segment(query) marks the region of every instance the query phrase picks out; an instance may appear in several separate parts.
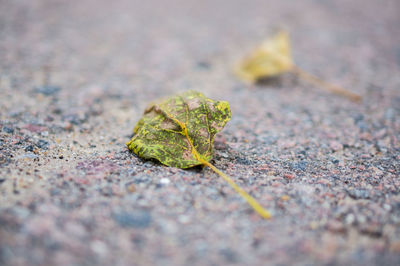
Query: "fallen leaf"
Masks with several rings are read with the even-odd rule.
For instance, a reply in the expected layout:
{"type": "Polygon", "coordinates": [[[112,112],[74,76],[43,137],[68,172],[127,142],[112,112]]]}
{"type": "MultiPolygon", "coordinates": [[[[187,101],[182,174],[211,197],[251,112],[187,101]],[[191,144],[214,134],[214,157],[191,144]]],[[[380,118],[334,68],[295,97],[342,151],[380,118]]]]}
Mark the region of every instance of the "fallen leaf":
{"type": "Polygon", "coordinates": [[[269,218],[270,214],[253,198],[242,189],[235,184],[233,180],[210,163],[213,155],[213,143],[215,135],[222,130],[225,125],[230,119],[230,110],[229,103],[225,101],[214,101],[205,97],[201,92],[189,91],[151,104],[146,109],[143,116],[134,128],[134,135],[127,145],[130,150],[141,158],[148,159],[155,159],[166,165],[181,168],[188,168],[199,165],[208,166],[219,175],[227,182],[264,218],[269,218]]]}
{"type": "Polygon", "coordinates": [[[183,168],[187,168],[204,164],[203,161],[208,161],[212,158],[214,137],[225,125],[230,119],[230,108],[228,102],[222,101],[214,101],[197,92],[191,91],[172,97],[158,103],[150,104],[146,109],[143,117],[134,128],[135,135],[128,144],[129,149],[139,156],[146,159],[155,159],[168,166],[183,168]]]}
{"type": "Polygon", "coordinates": [[[254,83],[255,82],[262,78],[271,77],[290,71],[293,67],[293,63],[291,55],[290,43],[288,33],[285,31],[281,31],[273,37],[265,41],[247,57],[242,61],[236,71],[236,72],[241,79],[254,83]]]}
{"type": "Polygon", "coordinates": [[[332,93],[349,98],[350,100],[357,101],[361,101],[361,96],[338,86],[330,84],[311,74],[303,70],[294,64],[291,54],[291,48],[289,34],[285,31],[281,31],[271,38],[266,40],[248,56],[244,58],[236,68],[235,71],[238,77],[246,82],[255,83],[261,79],[276,76],[283,73],[292,72],[304,80],[314,85],[332,93]]]}

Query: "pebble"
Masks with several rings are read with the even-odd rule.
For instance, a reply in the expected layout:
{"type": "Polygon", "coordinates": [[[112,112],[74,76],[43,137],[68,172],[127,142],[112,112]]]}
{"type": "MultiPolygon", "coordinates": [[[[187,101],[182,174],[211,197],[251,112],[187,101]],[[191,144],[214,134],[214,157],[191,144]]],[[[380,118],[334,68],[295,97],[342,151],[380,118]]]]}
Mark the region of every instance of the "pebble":
{"type": "Polygon", "coordinates": [[[326,225],[326,227],[329,231],[337,233],[345,233],[347,231],[345,226],[341,222],[336,220],[331,220],[333,221],[329,221],[326,225]]]}
{"type": "Polygon", "coordinates": [[[370,198],[370,194],[368,190],[362,189],[349,189],[351,190],[347,190],[348,195],[354,199],[368,199],[370,198]]]}
{"type": "Polygon", "coordinates": [[[40,133],[47,130],[47,128],[46,127],[35,124],[27,124],[23,126],[23,129],[25,129],[31,132],[36,133],[40,133]]]}
{"type": "Polygon", "coordinates": [[[211,68],[211,63],[210,63],[206,61],[199,61],[198,63],[197,61],[196,67],[203,70],[207,70],[211,68]]]}
{"type": "Polygon", "coordinates": [[[361,233],[369,235],[373,237],[381,237],[383,232],[382,227],[381,225],[372,223],[368,223],[361,226],[360,231],[361,233]]]}
{"type": "Polygon", "coordinates": [[[286,173],[288,174],[284,174],[284,178],[289,179],[290,180],[295,178],[295,175],[293,174],[286,173]]]}
{"type": "Polygon", "coordinates": [[[231,249],[229,248],[223,248],[219,250],[219,252],[225,259],[228,263],[236,263],[238,260],[236,253],[231,249]]]}
{"type": "Polygon", "coordinates": [[[170,179],[166,178],[161,178],[160,181],[161,184],[166,185],[170,184],[171,183],[170,179]]]}
{"type": "Polygon", "coordinates": [[[305,171],[307,168],[308,162],[306,161],[299,161],[301,162],[291,163],[290,165],[293,170],[305,171]]]}
{"type": "Polygon", "coordinates": [[[346,224],[350,225],[354,223],[355,219],[355,218],[354,214],[348,214],[345,218],[345,220],[346,224]]]}
{"type": "Polygon", "coordinates": [[[282,195],[284,196],[281,196],[281,200],[283,201],[287,201],[290,200],[290,196],[286,195],[282,195]]]}
{"type": "Polygon", "coordinates": [[[86,121],[87,119],[87,115],[84,113],[70,113],[72,114],[67,114],[62,117],[62,120],[65,122],[69,123],[73,125],[80,125],[86,121]]]}
{"type": "Polygon", "coordinates": [[[4,132],[5,132],[9,134],[13,134],[14,133],[14,129],[10,127],[5,126],[4,125],[2,129],[3,131],[4,132]]]}
{"type": "Polygon", "coordinates": [[[18,156],[17,159],[34,159],[39,158],[39,156],[35,154],[28,152],[28,153],[18,156]]]}
{"type": "Polygon", "coordinates": [[[136,211],[128,212],[120,212],[113,215],[113,219],[121,226],[123,227],[140,228],[145,228],[149,226],[151,222],[151,217],[150,212],[149,212],[145,210],[134,210],[136,211]]]}
{"type": "Polygon", "coordinates": [[[343,149],[343,145],[340,143],[336,141],[331,141],[329,144],[330,148],[334,151],[338,151],[343,149]]]}
{"type": "Polygon", "coordinates": [[[134,193],[136,191],[136,187],[134,183],[132,181],[130,184],[129,182],[126,186],[127,191],[131,193],[134,193]]]}
{"type": "Polygon", "coordinates": [[[48,149],[49,145],[49,142],[45,140],[40,139],[36,144],[37,147],[41,149],[46,149],[44,150],[48,149]]]}
{"type": "Polygon", "coordinates": [[[37,87],[33,90],[37,93],[43,94],[43,95],[47,96],[51,96],[59,92],[61,88],[56,86],[47,85],[43,85],[45,86],[37,87]]]}
{"type": "Polygon", "coordinates": [[[190,222],[191,220],[189,216],[187,215],[179,215],[178,217],[178,221],[181,223],[186,224],[190,222]]]}
{"type": "Polygon", "coordinates": [[[25,151],[28,152],[33,152],[34,150],[34,146],[32,145],[27,145],[29,146],[25,147],[25,151]]]}
{"type": "Polygon", "coordinates": [[[99,240],[95,240],[90,243],[90,247],[93,252],[100,256],[104,256],[108,253],[108,249],[107,245],[103,242],[99,240]]]}

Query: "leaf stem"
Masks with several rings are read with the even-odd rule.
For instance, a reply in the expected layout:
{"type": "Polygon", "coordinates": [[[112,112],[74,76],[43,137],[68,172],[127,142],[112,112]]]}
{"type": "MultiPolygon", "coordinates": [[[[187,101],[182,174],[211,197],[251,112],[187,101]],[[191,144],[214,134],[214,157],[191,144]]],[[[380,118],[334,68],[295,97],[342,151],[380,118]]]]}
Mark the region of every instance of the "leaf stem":
{"type": "Polygon", "coordinates": [[[313,75],[303,70],[294,64],[292,67],[292,72],[304,80],[305,80],[311,83],[316,86],[321,88],[329,92],[331,92],[338,95],[343,96],[355,102],[359,102],[362,98],[361,96],[355,93],[349,91],[341,87],[328,83],[313,75]]]}
{"type": "Polygon", "coordinates": [[[267,219],[271,218],[271,214],[265,209],[251,196],[241,188],[228,176],[213,165],[207,161],[201,159],[201,162],[205,165],[209,167],[216,173],[226,181],[235,191],[241,195],[256,212],[261,216],[266,219],[267,219]]]}

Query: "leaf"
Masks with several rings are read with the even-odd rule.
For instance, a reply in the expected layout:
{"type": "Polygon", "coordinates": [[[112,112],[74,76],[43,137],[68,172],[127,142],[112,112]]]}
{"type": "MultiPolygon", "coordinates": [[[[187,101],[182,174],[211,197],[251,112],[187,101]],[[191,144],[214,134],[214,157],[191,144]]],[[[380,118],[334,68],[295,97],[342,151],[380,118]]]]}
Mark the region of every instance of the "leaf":
{"type": "Polygon", "coordinates": [[[139,121],[134,130],[135,135],[128,144],[129,149],[140,157],[147,159],[155,159],[168,166],[183,168],[187,168],[203,164],[202,160],[208,161],[212,158],[213,152],[213,141],[215,136],[225,125],[230,119],[230,108],[228,102],[222,101],[214,101],[205,97],[202,93],[190,91],[183,94],[172,97],[158,103],[150,104],[146,109],[143,118],[139,121]]]}
{"type": "Polygon", "coordinates": [[[270,39],[266,40],[246,58],[241,62],[236,71],[239,77],[242,79],[253,83],[262,78],[274,76],[292,70],[293,62],[291,55],[289,37],[287,31],[281,31],[270,39]]]}
{"type": "Polygon", "coordinates": [[[349,98],[350,100],[357,101],[361,101],[361,96],[338,86],[333,85],[324,81],[313,75],[303,70],[294,64],[291,54],[291,48],[289,36],[286,31],[281,31],[271,38],[266,40],[247,57],[243,59],[236,69],[235,71],[239,78],[247,82],[254,83],[261,79],[275,76],[287,72],[292,72],[304,80],[314,85],[332,93],[349,98]]]}
{"type": "Polygon", "coordinates": [[[201,92],[189,91],[184,93],[165,99],[149,105],[146,109],[143,116],[134,129],[134,136],[127,144],[128,148],[134,153],[140,157],[146,159],[155,159],[166,165],[181,168],[187,168],[199,165],[208,166],[225,180],[230,185],[264,218],[269,218],[270,214],[253,198],[242,189],[235,184],[233,180],[210,163],[213,155],[213,143],[215,135],[222,130],[225,125],[230,119],[230,110],[229,103],[225,101],[214,101],[205,97],[201,92]]]}

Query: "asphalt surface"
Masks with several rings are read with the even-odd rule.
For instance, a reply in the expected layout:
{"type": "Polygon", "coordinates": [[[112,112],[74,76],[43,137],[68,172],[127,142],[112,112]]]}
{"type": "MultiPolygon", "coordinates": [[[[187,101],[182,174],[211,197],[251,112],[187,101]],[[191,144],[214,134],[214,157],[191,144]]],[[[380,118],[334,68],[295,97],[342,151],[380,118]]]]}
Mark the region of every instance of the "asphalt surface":
{"type": "Polygon", "coordinates": [[[398,0],[250,1],[197,1],[191,0],[155,1],[0,1],[0,265],[347,265],[397,265],[400,259],[400,5],[398,0]],[[210,98],[229,101],[233,118],[216,139],[213,163],[230,176],[274,215],[270,220],[261,219],[225,182],[209,169],[182,170],[139,159],[128,151],[124,143],[131,138],[133,128],[149,101],[189,89],[201,91],[210,98]],[[361,104],[328,93],[287,74],[258,85],[245,85],[232,72],[235,62],[280,28],[288,29],[291,34],[294,60],[301,68],[363,96],[361,104]]]}

